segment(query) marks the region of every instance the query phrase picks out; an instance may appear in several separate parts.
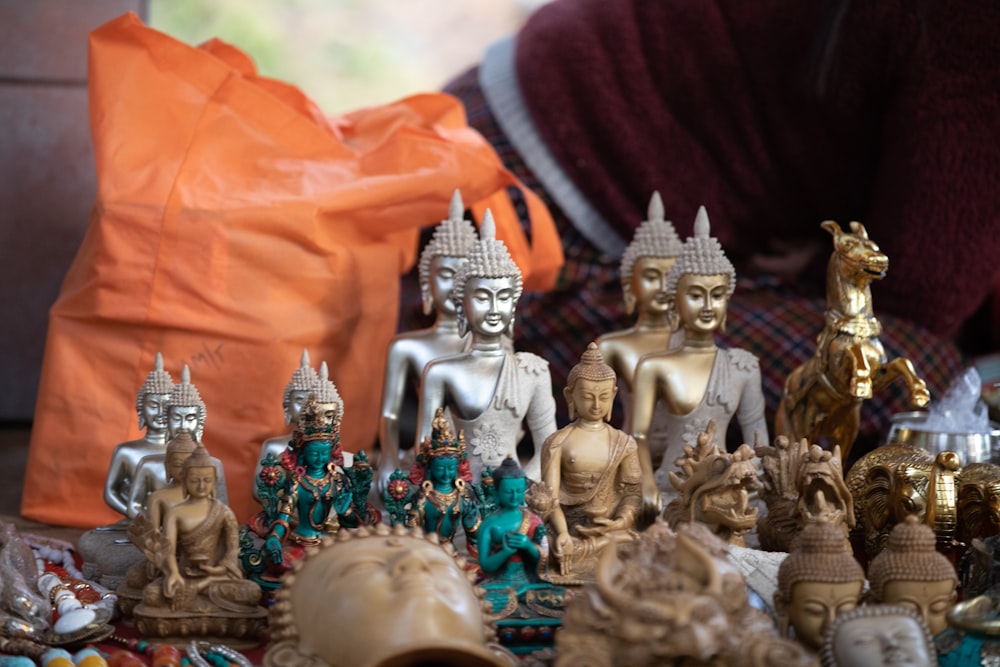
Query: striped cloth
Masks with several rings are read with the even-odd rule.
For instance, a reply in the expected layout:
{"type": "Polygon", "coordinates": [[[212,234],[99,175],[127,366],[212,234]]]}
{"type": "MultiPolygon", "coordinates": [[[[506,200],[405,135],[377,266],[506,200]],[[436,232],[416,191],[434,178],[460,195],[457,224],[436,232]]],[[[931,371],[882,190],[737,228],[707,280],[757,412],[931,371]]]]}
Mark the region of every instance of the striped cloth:
{"type": "MultiPolygon", "coordinates": [[[[634,320],[624,310],[618,270],[620,257],[602,256],[575,228],[540,185],[497,124],[480,90],[476,68],[455,79],[445,90],[464,101],[470,125],[478,130],[493,146],[507,168],[528,187],[537,192],[549,208],[563,241],[566,262],[555,289],[547,294],[525,293],[519,302],[515,324],[515,348],[536,353],[550,362],[561,425],[569,419],[560,393],[571,367],[577,363],[587,344],[602,334],[630,327],[634,320]]],[[[808,290],[769,278],[750,279],[740,278],[728,309],[726,331],[718,336],[720,346],[747,349],[760,359],[768,423],[770,428],[787,375],[815,353],[816,337],[823,326],[825,305],[821,285],[808,290]]],[[[889,358],[908,357],[930,388],[932,397],[940,397],[951,381],[961,373],[964,361],[954,344],[900,318],[879,314],[884,329],[880,339],[889,358]]],[[[863,405],[861,433],[852,453],[852,459],[870,450],[888,430],[890,415],[908,410],[905,386],[899,381],[863,405]]],[[[422,313],[416,271],[404,277],[400,322],[401,331],[429,326],[422,313]]],[[[515,190],[510,190],[523,223],[527,216],[515,190]]],[[[621,408],[618,404],[612,423],[621,425],[621,408]]],[[[877,284],[873,290],[877,314],[877,284]]]]}

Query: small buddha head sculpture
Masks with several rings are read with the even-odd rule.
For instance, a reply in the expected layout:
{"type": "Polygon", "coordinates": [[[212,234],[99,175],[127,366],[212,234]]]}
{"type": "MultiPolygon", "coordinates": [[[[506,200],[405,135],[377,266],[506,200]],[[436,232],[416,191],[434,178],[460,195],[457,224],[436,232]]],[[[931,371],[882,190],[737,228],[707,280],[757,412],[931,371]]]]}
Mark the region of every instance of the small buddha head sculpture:
{"type": "Polygon", "coordinates": [[[527,479],[525,473],[513,457],[509,456],[493,471],[492,478],[497,500],[498,506],[504,509],[511,509],[524,506],[527,489],[527,479]]]}
{"type": "Polygon", "coordinates": [[[686,331],[710,333],[724,330],[728,301],[735,288],[735,269],[725,254],[718,240],[710,235],[710,224],[705,207],[699,207],[694,226],[694,236],[688,239],[667,278],[667,292],[672,295],[677,319],[676,328],[683,327],[686,331]]]}
{"type": "Polygon", "coordinates": [[[181,375],[181,382],[173,386],[167,404],[168,438],[173,439],[178,435],[181,429],[188,429],[196,442],[200,443],[202,439],[206,417],[206,407],[196,386],[191,383],[191,376],[189,367],[185,363],[181,375]]]}
{"type": "Polygon", "coordinates": [[[456,305],[459,333],[463,335],[470,330],[481,335],[496,336],[503,334],[512,337],[514,315],[517,303],[523,291],[522,273],[511,257],[504,242],[495,238],[496,230],[492,213],[487,209],[481,224],[481,237],[470,249],[464,262],[455,277],[452,299],[456,305]]]}
{"type": "Polygon", "coordinates": [[[919,614],[910,608],[899,605],[886,605],[881,604],[859,607],[846,611],[831,622],[825,633],[821,654],[822,667],[936,667],[937,660],[929,629],[919,614]]]}
{"type": "Polygon", "coordinates": [[[167,481],[173,483],[180,483],[183,473],[183,467],[185,463],[195,450],[197,446],[187,429],[181,429],[178,435],[167,443],[164,463],[167,481]]]}
{"type": "Polygon", "coordinates": [[[186,498],[202,499],[215,497],[215,493],[218,474],[214,463],[208,451],[204,446],[199,444],[182,465],[181,480],[184,487],[184,494],[186,498]]]}
{"type": "Polygon", "coordinates": [[[418,267],[421,294],[424,314],[430,315],[434,310],[452,315],[456,312],[456,303],[451,300],[455,277],[469,250],[478,239],[474,226],[463,217],[464,207],[460,192],[456,189],[450,202],[448,218],[440,222],[421,254],[418,267]]]}
{"type": "Polygon", "coordinates": [[[374,667],[430,665],[514,666],[507,652],[490,646],[495,634],[486,616],[482,589],[474,586],[475,575],[465,570],[466,564],[450,545],[440,545],[437,534],[426,535],[418,528],[380,524],[371,529],[364,527],[325,538],[318,550],[309,550],[284,579],[271,609],[271,643],[263,662],[270,667],[374,667]]]}
{"type": "Polygon", "coordinates": [[[569,417],[573,420],[579,419],[593,423],[609,420],[612,412],[614,399],[617,393],[617,375],[611,366],[606,363],[596,343],[591,341],[581,357],[581,361],[570,370],[564,392],[568,407],[569,417]]]}
{"type": "Polygon", "coordinates": [[[310,390],[310,397],[316,401],[316,411],[318,422],[338,433],[344,412],[343,401],[335,385],[329,378],[329,371],[327,363],[323,361],[316,379],[310,390]]]}
{"type": "Polygon", "coordinates": [[[665,313],[669,306],[669,294],[666,289],[666,278],[682,249],[683,244],[670,221],[664,220],[664,208],[659,192],[654,191],[648,206],[647,220],[640,224],[623,254],[620,267],[620,274],[626,312],[631,315],[637,308],[665,313]]]}
{"type": "Polygon", "coordinates": [[[311,367],[309,355],[307,350],[303,350],[299,367],[294,371],[291,378],[284,391],[282,404],[284,412],[286,425],[297,424],[301,413],[304,408],[310,392],[318,381],[317,372],[311,367]]]}
{"type": "Polygon", "coordinates": [[[430,480],[438,490],[455,486],[456,480],[461,479],[463,483],[472,481],[471,472],[468,462],[464,432],[460,432],[456,438],[452,436],[450,424],[444,414],[444,409],[439,407],[436,411],[432,426],[432,434],[425,438],[419,449],[415,462],[418,471],[412,481],[418,484],[425,479],[430,480]]]}
{"type": "Polygon", "coordinates": [[[136,409],[139,428],[155,433],[166,433],[168,425],[167,420],[167,406],[174,383],[169,373],[164,370],[164,363],[162,354],[158,352],[156,356],[154,368],[147,376],[136,397],[136,409]]]}
{"type": "Polygon", "coordinates": [[[821,646],[823,634],[830,622],[839,614],[857,606],[864,583],[864,572],[850,552],[849,544],[840,528],[824,521],[807,524],[799,535],[790,553],[778,568],[778,589],[774,595],[775,608],[779,617],[779,632],[786,635],[789,623],[794,629],[798,640],[815,650],[821,646]]]}
{"type": "Polygon", "coordinates": [[[871,586],[871,593],[875,602],[908,606],[916,610],[923,618],[934,635],[947,628],[946,614],[956,601],[958,580],[955,569],[944,555],[936,551],[936,536],[930,527],[921,523],[917,517],[911,515],[892,529],[886,547],[870,562],[868,574],[871,586]]]}

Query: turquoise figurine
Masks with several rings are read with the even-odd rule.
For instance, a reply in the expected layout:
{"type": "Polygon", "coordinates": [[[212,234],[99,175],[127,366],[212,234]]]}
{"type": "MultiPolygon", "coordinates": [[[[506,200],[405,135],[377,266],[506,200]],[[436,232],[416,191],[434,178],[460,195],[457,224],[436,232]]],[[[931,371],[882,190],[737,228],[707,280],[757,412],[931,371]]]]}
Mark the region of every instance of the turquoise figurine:
{"type": "Polygon", "coordinates": [[[479,564],[484,576],[482,583],[491,612],[497,619],[498,638],[502,644],[516,654],[525,654],[552,646],[567,598],[567,589],[546,582],[546,567],[548,556],[545,525],[541,518],[526,507],[527,479],[524,472],[513,458],[508,458],[493,471],[493,483],[498,509],[484,519],[480,531],[479,564]]]}

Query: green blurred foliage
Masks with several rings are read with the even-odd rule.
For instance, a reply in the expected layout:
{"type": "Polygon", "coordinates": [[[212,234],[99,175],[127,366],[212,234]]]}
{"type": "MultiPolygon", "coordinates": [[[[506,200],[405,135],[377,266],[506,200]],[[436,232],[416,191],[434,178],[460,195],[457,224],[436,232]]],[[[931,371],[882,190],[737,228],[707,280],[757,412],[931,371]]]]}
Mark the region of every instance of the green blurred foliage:
{"type": "Polygon", "coordinates": [[[330,114],[375,104],[384,103],[411,93],[434,89],[443,82],[442,74],[432,72],[408,51],[403,29],[378,12],[379,4],[358,0],[151,0],[149,25],[185,42],[196,45],[216,36],[251,55],[261,74],[297,85],[330,114]]]}

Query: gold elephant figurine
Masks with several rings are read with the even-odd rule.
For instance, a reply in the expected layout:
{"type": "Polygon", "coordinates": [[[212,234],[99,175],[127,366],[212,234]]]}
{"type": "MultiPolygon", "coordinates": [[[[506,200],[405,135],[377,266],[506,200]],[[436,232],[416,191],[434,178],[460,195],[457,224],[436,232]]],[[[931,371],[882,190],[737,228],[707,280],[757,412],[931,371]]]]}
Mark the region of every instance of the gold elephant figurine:
{"type": "Polygon", "coordinates": [[[939,453],[936,457],[924,450],[907,445],[889,444],[878,448],[861,458],[849,471],[846,481],[853,497],[858,529],[863,532],[865,556],[870,560],[882,550],[893,527],[910,515],[915,515],[934,530],[939,551],[954,557],[958,524],[958,489],[960,481],[960,460],[957,454],[947,451],[939,453]]]}
{"type": "Polygon", "coordinates": [[[1000,465],[983,462],[970,464],[961,470],[961,479],[958,491],[958,540],[967,545],[972,544],[972,540],[977,538],[982,539],[1000,534],[1000,465]]]}

